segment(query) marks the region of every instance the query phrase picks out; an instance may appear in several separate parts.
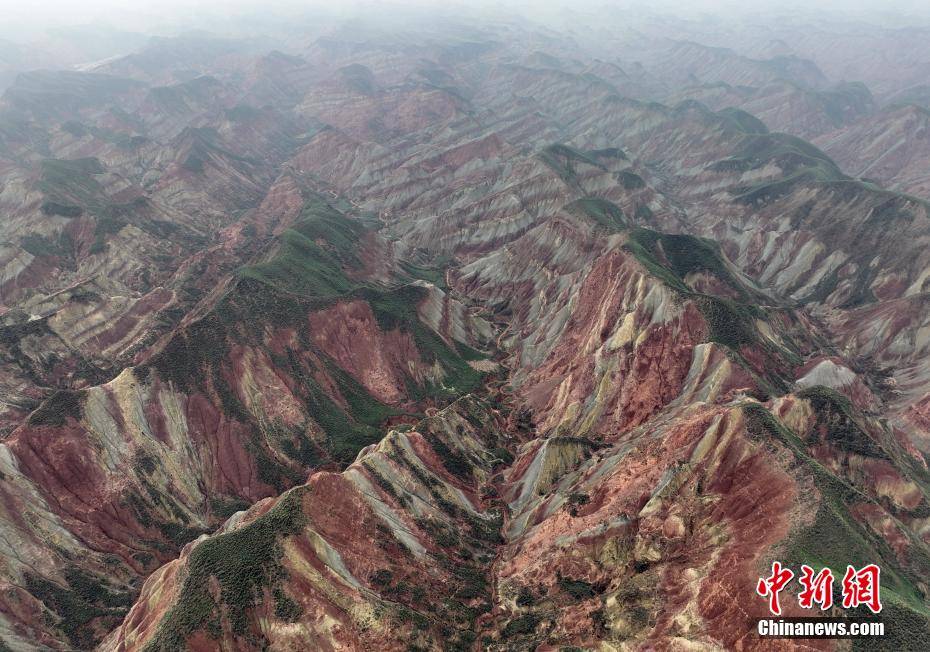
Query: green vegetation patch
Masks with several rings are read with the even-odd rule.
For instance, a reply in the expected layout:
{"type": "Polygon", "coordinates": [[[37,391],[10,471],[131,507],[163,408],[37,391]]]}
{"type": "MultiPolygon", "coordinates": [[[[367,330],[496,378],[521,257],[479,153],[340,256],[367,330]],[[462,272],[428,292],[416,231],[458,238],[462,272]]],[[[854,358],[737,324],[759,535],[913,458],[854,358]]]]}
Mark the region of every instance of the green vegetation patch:
{"type": "Polygon", "coordinates": [[[361,64],[355,63],[339,69],[339,73],[343,80],[350,89],[364,95],[373,95],[377,90],[374,76],[370,69],[361,64]]]}
{"type": "MultiPolygon", "coordinates": [[[[881,621],[885,623],[884,637],[869,637],[852,639],[852,650],[859,652],[885,652],[889,650],[909,651],[926,649],[927,643],[930,639],[930,619],[925,615],[896,602],[887,600],[883,596],[883,608],[881,614],[881,621]]],[[[864,608],[862,613],[855,616],[872,616],[871,612],[866,612],[864,608]]]]}
{"type": "Polygon", "coordinates": [[[594,158],[612,158],[618,160],[628,160],[628,156],[622,149],[614,147],[609,148],[597,149],[587,151],[587,155],[594,158]]]}
{"type": "Polygon", "coordinates": [[[106,248],[106,240],[108,236],[117,234],[121,229],[127,225],[127,221],[124,219],[115,215],[107,214],[97,218],[95,226],[95,239],[90,248],[90,253],[95,254],[103,252],[106,248]]]}
{"type": "MultiPolygon", "coordinates": [[[[301,396],[308,413],[321,428],[326,436],[326,450],[334,461],[343,466],[352,462],[360,449],[378,441],[381,435],[380,424],[387,418],[401,412],[374,399],[361,384],[323,356],[327,372],[334,381],[347,406],[346,410],[330,398],[319,383],[294,355],[275,357],[276,365],[286,370],[291,377],[299,380],[303,390],[301,396]]],[[[301,444],[301,448],[288,451],[289,447],[285,441],[284,447],[289,456],[314,467],[319,461],[313,451],[301,444]]]]}
{"type": "Polygon", "coordinates": [[[92,157],[68,160],[60,159],[46,159],[42,161],[42,166],[43,180],[52,182],[57,180],[64,181],[70,180],[76,176],[87,176],[101,174],[106,171],[98,159],[92,157]]]}
{"type": "Polygon", "coordinates": [[[444,467],[453,475],[469,482],[472,478],[473,467],[466,456],[459,451],[453,449],[440,438],[432,434],[428,436],[428,441],[442,461],[444,467]]]}
{"type": "Polygon", "coordinates": [[[683,234],[664,234],[644,228],[638,227],[631,230],[626,247],[650,272],[671,287],[682,292],[691,293],[690,289],[683,280],[689,273],[708,272],[730,287],[741,297],[747,298],[747,293],[744,287],[727,268],[718,244],[711,240],[683,234]]]}
{"type": "Polygon", "coordinates": [[[222,146],[222,140],[217,130],[212,127],[190,127],[184,130],[184,136],[189,140],[190,144],[184,160],[181,164],[182,168],[199,175],[203,172],[207,163],[216,156],[228,161],[247,166],[253,166],[258,162],[254,159],[238,155],[222,146]]]}
{"type": "Polygon", "coordinates": [[[218,518],[224,521],[238,512],[246,510],[250,505],[249,501],[236,497],[227,497],[215,496],[210,499],[210,504],[211,512],[218,518]]]}
{"type": "Polygon", "coordinates": [[[645,228],[636,228],[631,231],[625,246],[649,272],[673,289],[695,299],[709,327],[708,339],[737,351],[742,347],[758,343],[757,330],[755,320],[765,318],[764,310],[749,302],[751,293],[730,271],[725,264],[717,244],[707,239],[675,234],[661,234],[645,228]],[[684,280],[690,273],[707,272],[730,287],[738,296],[739,300],[693,292],[684,280]]]}
{"type": "Polygon", "coordinates": [[[350,464],[361,449],[380,440],[381,434],[379,429],[371,425],[355,421],[323,392],[317,385],[305,399],[308,411],[313,418],[322,428],[326,434],[329,451],[333,460],[343,466],[350,464]]]}
{"type": "Polygon", "coordinates": [[[751,287],[742,283],[728,268],[717,244],[710,240],[685,235],[663,234],[638,226],[630,231],[624,248],[632,254],[648,272],[681,295],[683,299],[694,302],[701,312],[708,327],[707,340],[730,348],[730,358],[753,375],[764,392],[786,390],[788,386],[782,375],[792,365],[799,364],[800,360],[790,341],[785,346],[760,335],[756,321],[771,319],[767,308],[757,306],[756,301],[766,302],[766,297],[751,287]],[[684,280],[690,273],[708,273],[730,290],[712,294],[694,291],[684,280]],[[750,354],[746,347],[755,347],[751,363],[745,356],[750,354]]]}
{"type": "Polygon", "coordinates": [[[62,231],[55,237],[38,234],[28,234],[21,239],[20,244],[23,250],[36,257],[49,257],[69,259],[73,259],[74,255],[74,243],[72,238],[68,232],[62,231]]]}
{"type": "Polygon", "coordinates": [[[849,509],[854,504],[875,502],[874,500],[831,472],[808,454],[804,443],[797,435],[786,428],[762,405],[753,403],[743,406],[748,432],[758,439],[773,439],[785,445],[811,476],[821,495],[821,501],[813,525],[794,533],[789,539],[785,560],[794,565],[806,564],[816,567],[830,567],[836,575],[842,576],[848,564],[859,566],[877,562],[882,568],[883,597],[926,616],[925,596],[919,588],[930,571],[930,556],[925,543],[911,538],[907,567],[902,566],[886,540],[861,524],[850,514],[849,509]]]}
{"type": "Polygon", "coordinates": [[[799,398],[807,399],[811,404],[817,417],[815,433],[825,429],[827,441],[841,449],[855,454],[883,459],[891,459],[886,452],[855,420],[851,403],[847,397],[829,388],[822,386],[814,386],[802,390],[797,394],[799,398]]]}
{"type": "Polygon", "coordinates": [[[717,243],[707,239],[687,235],[673,234],[663,234],[659,240],[660,245],[676,274],[681,277],[693,272],[710,272],[733,286],[738,287],[737,283],[723,262],[717,243]]]}
{"type": "Polygon", "coordinates": [[[334,298],[349,293],[358,286],[346,276],[345,268],[357,268],[360,264],[355,251],[358,242],[366,228],[364,223],[346,218],[343,214],[322,201],[314,201],[307,206],[300,221],[282,234],[280,248],[270,261],[240,270],[240,276],[255,279],[277,288],[297,294],[320,299],[334,298]]]}
{"type": "Polygon", "coordinates": [[[738,129],[748,134],[767,134],[769,131],[765,124],[760,120],[746,111],[733,107],[728,107],[717,112],[718,115],[726,119],[738,129]]]}
{"type": "Polygon", "coordinates": [[[735,189],[732,193],[736,195],[736,201],[744,204],[759,206],[778,200],[790,194],[799,185],[807,183],[826,183],[837,180],[834,176],[819,168],[804,168],[778,180],[767,182],[762,182],[746,187],[735,189]]]}
{"type": "Polygon", "coordinates": [[[648,222],[652,220],[654,216],[652,209],[646,204],[639,204],[636,209],[634,215],[637,221],[644,222],[648,222]]]}
{"type": "Polygon", "coordinates": [[[841,127],[860,115],[869,111],[873,105],[873,97],[867,86],[861,82],[842,82],[830,90],[818,92],[817,97],[822,101],[825,112],[835,127],[841,127]]]}
{"type": "Polygon", "coordinates": [[[277,586],[273,588],[272,593],[275,605],[275,616],[285,622],[296,622],[303,613],[303,608],[296,602],[287,595],[281,587],[277,586]]]}
{"type": "Polygon", "coordinates": [[[760,310],[754,306],[726,299],[704,295],[698,299],[698,305],[709,327],[709,340],[724,345],[738,351],[741,347],[755,344],[757,340],[754,320],[763,316],[760,310]]]}
{"type": "Polygon", "coordinates": [[[495,457],[494,466],[509,466],[514,462],[515,458],[513,454],[506,448],[502,446],[499,446],[492,449],[491,452],[495,457]]]}
{"type": "Polygon", "coordinates": [[[41,207],[42,212],[46,215],[53,216],[58,216],[70,218],[80,217],[83,213],[83,209],[79,206],[71,204],[65,204],[54,201],[44,201],[41,207]]]}
{"type": "Polygon", "coordinates": [[[557,143],[545,147],[539,154],[540,159],[548,166],[565,182],[571,184],[575,183],[577,179],[577,172],[576,167],[579,162],[604,170],[604,166],[595,159],[591,154],[564,144],[557,143]]]}
{"type": "Polygon", "coordinates": [[[593,585],[587,581],[563,577],[559,577],[558,584],[560,589],[576,600],[582,600],[591,598],[595,596],[596,592],[593,585]]]}
{"type": "Polygon", "coordinates": [[[48,200],[42,208],[48,214],[63,214],[67,217],[77,217],[82,208],[96,209],[102,207],[104,194],[102,187],[94,177],[106,171],[97,158],[83,158],[71,160],[51,159],[43,160],[41,164],[41,176],[38,186],[48,200]]]}
{"type": "Polygon", "coordinates": [[[327,370],[331,378],[333,378],[341,395],[345,400],[354,419],[363,424],[371,426],[380,426],[388,417],[404,414],[404,412],[381,402],[372,396],[362,384],[331,361],[327,361],[327,370]]]}
{"type": "Polygon", "coordinates": [[[529,607],[534,605],[539,600],[531,588],[527,586],[522,586],[519,591],[516,600],[516,604],[521,607],[529,607]]]}
{"type": "Polygon", "coordinates": [[[626,220],[622,209],[612,202],[601,198],[592,196],[583,198],[570,203],[565,208],[574,214],[589,218],[599,226],[604,228],[611,232],[619,231],[627,226],[626,220]]]}
{"type": "MultiPolygon", "coordinates": [[[[226,326],[218,313],[214,311],[189,326],[187,330],[173,337],[159,354],[152,359],[152,366],[157,369],[161,378],[171,382],[181,391],[188,391],[193,387],[202,388],[205,370],[209,368],[219,369],[218,363],[224,359],[228,351],[226,326]]],[[[241,416],[245,414],[244,409],[235,397],[228,393],[223,395],[224,407],[230,410],[234,415],[241,416]]],[[[227,385],[221,378],[217,378],[218,389],[227,385]]]]}
{"type": "Polygon", "coordinates": [[[449,265],[449,261],[444,260],[429,264],[416,264],[406,261],[402,261],[399,263],[402,270],[412,279],[423,280],[443,289],[448,289],[445,282],[446,270],[449,265]]]}
{"type": "Polygon", "coordinates": [[[527,636],[533,634],[538,626],[542,619],[538,614],[528,613],[517,617],[508,622],[502,631],[502,637],[506,639],[521,636],[527,636]]]}
{"type": "Polygon", "coordinates": [[[671,288],[683,293],[691,293],[690,289],[684,282],[661,258],[661,253],[657,246],[661,236],[658,232],[638,227],[630,231],[627,242],[624,248],[628,251],[655,277],[662,281],[671,288]]]}
{"type": "Polygon", "coordinates": [[[568,495],[566,501],[566,505],[570,515],[577,518],[579,508],[589,503],[590,501],[590,497],[587,493],[573,492],[568,495]]]}
{"type": "Polygon", "coordinates": [[[83,417],[83,404],[86,392],[82,390],[59,390],[47,398],[30,416],[28,422],[32,426],[46,425],[59,427],[65,425],[66,419],[69,417],[77,421],[83,417]]]}
{"type": "Polygon", "coordinates": [[[206,159],[197,152],[191,152],[184,160],[181,165],[182,169],[183,169],[196,174],[202,174],[205,170],[206,159]]]}
{"type": "Polygon", "coordinates": [[[740,203],[757,205],[775,200],[790,193],[798,183],[827,183],[849,180],[829,156],[803,139],[781,133],[753,134],[745,140],[737,155],[714,164],[714,170],[747,170],[760,168],[772,162],[784,170],[786,176],[774,181],[766,181],[736,189],[732,192],[740,203]]]}
{"type": "Polygon", "coordinates": [[[769,133],[756,135],[747,139],[740,149],[737,156],[749,160],[757,167],[773,161],[792,164],[794,168],[807,167],[820,168],[839,178],[845,178],[834,161],[825,153],[810,143],[798,137],[782,133],[769,133]]]}
{"type": "MultiPolygon", "coordinates": [[[[248,330],[252,325],[245,322],[244,315],[265,314],[272,318],[290,322],[303,319],[311,307],[304,300],[281,294],[253,281],[240,283],[236,292],[224,299],[215,310],[174,337],[151,363],[163,379],[170,381],[183,392],[213,386],[226,413],[246,424],[255,421],[239,399],[223,371],[229,348],[229,341],[243,336],[242,329],[248,330]]],[[[329,397],[314,375],[314,363],[290,353],[272,356],[276,366],[300,383],[296,394],[303,400],[307,412],[326,434],[325,451],[339,464],[349,464],[361,448],[379,440],[379,426],[387,418],[400,412],[376,399],[357,381],[320,353],[321,367],[334,382],[346,404],[345,409],[329,397]]],[[[287,429],[271,423],[256,429],[249,447],[256,460],[259,478],[282,491],[299,480],[301,475],[266,450],[266,439],[273,440],[284,454],[306,466],[317,466],[321,461],[321,451],[307,437],[303,428],[287,429]]],[[[259,322],[255,338],[263,338],[263,328],[259,322]]]]}
{"type": "Polygon", "coordinates": [[[250,121],[258,118],[262,115],[262,111],[256,108],[246,104],[238,104],[235,106],[226,110],[225,114],[227,119],[233,122],[237,122],[241,123],[250,121]]]}
{"type": "Polygon", "coordinates": [[[273,508],[250,524],[233,531],[217,535],[198,544],[191,553],[187,563],[188,573],[175,604],[162,620],[155,635],[145,648],[146,652],[182,650],[188,636],[201,628],[216,633],[217,627],[208,621],[223,614],[230,624],[234,634],[245,635],[248,630],[248,612],[263,599],[267,588],[276,598],[276,613],[279,609],[289,618],[298,608],[274,593],[287,573],[280,562],[283,552],[281,539],[300,533],[306,521],[301,505],[304,489],[296,489],[283,496],[273,508]],[[219,586],[219,604],[211,592],[210,586],[215,581],[219,586]]]}
{"type": "Polygon", "coordinates": [[[80,138],[90,133],[89,129],[84,125],[79,122],[73,120],[69,120],[61,124],[61,129],[67,133],[77,138],[80,138]]]}
{"type": "Polygon", "coordinates": [[[94,620],[109,628],[117,626],[131,605],[131,596],[126,592],[121,592],[106,584],[103,580],[76,567],[70,567],[65,570],[66,587],[33,573],[26,573],[25,578],[26,589],[59,618],[57,625],[74,647],[88,650],[98,642],[93,627],[94,620]]]}
{"type": "Polygon", "coordinates": [[[646,184],[642,177],[635,173],[627,170],[624,170],[616,173],[616,177],[626,190],[635,190],[643,188],[647,185],[646,184]]]}

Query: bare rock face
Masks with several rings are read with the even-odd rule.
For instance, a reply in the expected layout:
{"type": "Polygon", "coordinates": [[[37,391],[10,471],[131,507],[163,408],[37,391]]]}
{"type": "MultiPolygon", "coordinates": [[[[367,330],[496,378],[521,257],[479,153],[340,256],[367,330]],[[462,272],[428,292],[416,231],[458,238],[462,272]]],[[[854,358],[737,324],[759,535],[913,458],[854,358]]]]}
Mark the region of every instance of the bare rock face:
{"type": "MultiPolygon", "coordinates": [[[[765,613],[755,582],[773,559],[842,570],[846,564],[881,563],[889,630],[900,636],[928,634],[930,396],[927,204],[896,189],[921,193],[919,141],[891,149],[885,144],[922,128],[913,110],[876,111],[867,89],[832,86],[817,66],[799,57],[760,59],[681,42],[643,66],[622,66],[509,32],[504,38],[399,43],[389,36],[322,38],[297,56],[214,39],[161,41],[90,73],[24,76],[0,101],[0,541],[0,637],[9,649],[196,650],[747,649],[747,619],[765,613]],[[669,105],[625,96],[662,90],[669,105]]],[[[833,641],[786,642],[797,649],[834,649],[833,641]]],[[[792,598],[786,616],[803,615],[792,598]]]]}

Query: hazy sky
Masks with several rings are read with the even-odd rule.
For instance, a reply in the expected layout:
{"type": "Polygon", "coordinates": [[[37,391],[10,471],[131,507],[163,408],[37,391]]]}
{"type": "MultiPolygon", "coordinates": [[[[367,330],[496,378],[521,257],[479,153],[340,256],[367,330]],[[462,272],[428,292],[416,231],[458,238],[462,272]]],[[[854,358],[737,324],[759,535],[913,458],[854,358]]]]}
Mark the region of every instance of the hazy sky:
{"type": "MultiPolygon", "coordinates": [[[[334,2],[283,0],[46,0],[40,2],[0,0],[0,35],[21,42],[43,28],[93,24],[103,24],[117,28],[153,33],[189,28],[220,26],[249,14],[260,14],[270,19],[290,17],[305,11],[339,14],[357,12],[371,13],[397,6],[424,8],[449,7],[450,2],[415,0],[339,0],[334,2]]],[[[906,24],[915,15],[930,16],[930,3],[925,0],[750,0],[637,0],[566,2],[547,0],[536,2],[525,0],[473,0],[457,3],[471,11],[504,11],[543,16],[563,7],[603,8],[607,11],[668,11],[685,18],[708,12],[724,17],[757,15],[761,12],[814,11],[827,12],[842,18],[854,18],[867,14],[906,24]]]]}

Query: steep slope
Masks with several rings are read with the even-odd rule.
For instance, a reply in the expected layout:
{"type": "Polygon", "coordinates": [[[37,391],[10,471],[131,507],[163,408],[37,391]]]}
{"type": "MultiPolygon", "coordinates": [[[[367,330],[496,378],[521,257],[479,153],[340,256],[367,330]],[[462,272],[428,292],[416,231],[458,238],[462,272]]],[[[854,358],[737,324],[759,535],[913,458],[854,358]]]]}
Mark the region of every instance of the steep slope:
{"type": "Polygon", "coordinates": [[[166,337],[144,361],[102,386],[56,392],[4,440],[0,489],[4,498],[3,536],[27,555],[4,559],[4,574],[13,592],[5,594],[4,611],[26,622],[16,636],[48,643],[62,633],[73,646],[85,647],[109,628],[125,606],[126,588],[118,591],[109,584],[115,580],[129,585],[174,555],[182,544],[215,525],[229,512],[299,483],[311,468],[347,465],[361,448],[378,440],[379,425],[391,417],[403,420],[475,388],[483,375],[466,362],[484,357],[460,339],[481,347],[491,336],[491,328],[426,282],[381,286],[374,270],[365,270],[354,248],[357,241],[366,242],[366,254],[376,255],[382,246],[368,222],[350,218],[314,198],[266,261],[239,271],[238,279],[217,297],[209,310],[166,337]],[[51,538],[62,541],[54,551],[41,544],[51,538]]]}
{"type": "MultiPolygon", "coordinates": [[[[786,81],[778,81],[759,87],[733,86],[721,83],[694,87],[674,94],[668,101],[675,103],[688,99],[700,101],[711,109],[718,110],[735,107],[753,115],[764,122],[771,131],[788,133],[802,138],[811,139],[834,131],[873,113],[876,109],[874,101],[868,89],[861,83],[846,83],[824,90],[810,90],[786,81]]],[[[843,160],[839,159],[842,168],[849,169],[843,160]]]]}
{"type": "Polygon", "coordinates": [[[870,118],[859,121],[843,129],[823,134],[814,141],[834,158],[844,169],[858,176],[876,180],[888,187],[924,198],[930,197],[930,180],[927,175],[930,146],[930,112],[912,105],[888,109],[870,118]]]}
{"type": "Polygon", "coordinates": [[[476,639],[471,627],[475,616],[489,609],[490,589],[486,579],[502,516],[499,499],[483,494],[496,460],[490,451],[500,438],[499,419],[487,405],[467,397],[407,430],[393,430],[378,444],[367,449],[342,474],[320,473],[275,501],[265,501],[227,523],[222,534],[189,545],[181,559],[153,575],[143,590],[142,600],[129,615],[125,626],[108,638],[102,649],[175,649],[179,646],[313,646],[319,649],[360,648],[397,649],[416,642],[467,646],[476,639]],[[218,593],[207,588],[212,577],[219,579],[218,593]],[[253,606],[256,599],[268,607],[257,613],[253,606]]]}
{"type": "MultiPolygon", "coordinates": [[[[626,249],[611,247],[589,271],[552,358],[569,351],[603,369],[626,358],[641,375],[621,374],[592,393],[586,372],[560,361],[561,382],[545,388],[525,382],[512,398],[493,389],[491,406],[465,398],[409,430],[393,430],[377,446],[366,449],[342,475],[315,473],[305,486],[230,521],[222,533],[189,545],[181,559],[150,577],[124,625],[105,641],[104,649],[171,649],[180,644],[206,649],[280,647],[312,643],[321,649],[403,649],[411,643],[429,648],[588,646],[600,641],[642,645],[678,639],[728,647],[745,637],[745,611],[728,611],[715,596],[734,593],[753,583],[776,543],[787,540],[790,560],[834,565],[880,557],[889,569],[885,595],[896,618],[926,618],[920,584],[928,544],[903,523],[918,523],[927,507],[929,479],[922,458],[837,392],[818,386],[761,403],[747,396],[769,386],[747,363],[734,332],[760,338],[773,331],[766,321],[740,325],[699,307],[714,295],[695,294],[683,279],[710,272],[733,291],[748,291],[726,273],[723,261],[711,253],[706,268],[675,256],[675,241],[637,231],[626,249]],[[612,396],[622,397],[655,373],[664,381],[659,405],[637,402],[641,412],[615,411],[612,420],[599,419],[612,396]],[[686,364],[678,380],[652,362],[672,364],[678,354],[686,364]],[[629,297],[630,304],[600,305],[603,294],[629,297]],[[347,514],[363,527],[350,533],[343,526],[347,514]],[[697,346],[682,337],[687,315],[697,346]],[[664,293],[683,293],[684,306],[663,298],[664,293]],[[257,570],[240,582],[240,563],[257,570]],[[581,405],[560,398],[575,395],[592,398],[581,405]],[[627,285],[604,294],[604,281],[627,285]],[[512,412],[505,407],[513,398],[525,406],[512,412]]],[[[771,339],[761,345],[776,358],[794,356],[771,339]]],[[[747,607],[762,616],[762,602],[747,607]]]]}
{"type": "Polygon", "coordinates": [[[4,151],[11,153],[0,198],[6,218],[0,228],[0,298],[5,331],[0,377],[11,398],[0,410],[0,430],[7,432],[54,389],[77,389],[114,377],[146,339],[175,326],[175,318],[213,286],[217,278],[196,278],[212,265],[230,271],[255,252],[250,242],[231,251],[223,229],[243,215],[259,228],[269,217],[260,203],[279,177],[276,167],[290,155],[300,130],[296,121],[276,115],[273,110],[228,113],[220,110],[214,127],[191,127],[187,123],[203,119],[204,111],[173,116],[158,122],[164,141],[151,138],[139,113],[147,106],[141,83],[92,74],[77,73],[63,76],[46,75],[20,81],[4,95],[1,125],[19,125],[17,114],[28,114],[30,123],[14,132],[4,151]],[[45,105],[48,94],[54,97],[45,113],[33,107],[45,105]]]}

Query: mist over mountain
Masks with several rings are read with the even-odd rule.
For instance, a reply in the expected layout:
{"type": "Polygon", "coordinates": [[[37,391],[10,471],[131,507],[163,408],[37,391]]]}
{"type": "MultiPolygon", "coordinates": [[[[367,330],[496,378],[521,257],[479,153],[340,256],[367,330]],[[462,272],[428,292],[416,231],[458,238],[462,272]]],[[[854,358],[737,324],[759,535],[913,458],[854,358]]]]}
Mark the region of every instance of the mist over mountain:
{"type": "MultiPolygon", "coordinates": [[[[269,5],[98,2],[10,8],[0,41],[0,650],[925,650],[930,642],[930,13],[922,3],[608,3],[269,5]],[[753,623],[771,612],[756,588],[773,563],[831,569],[839,585],[847,566],[880,565],[883,638],[761,639],[753,623]]],[[[782,593],[783,616],[867,616],[865,608],[820,613],[801,608],[796,583],[782,593]]]]}

